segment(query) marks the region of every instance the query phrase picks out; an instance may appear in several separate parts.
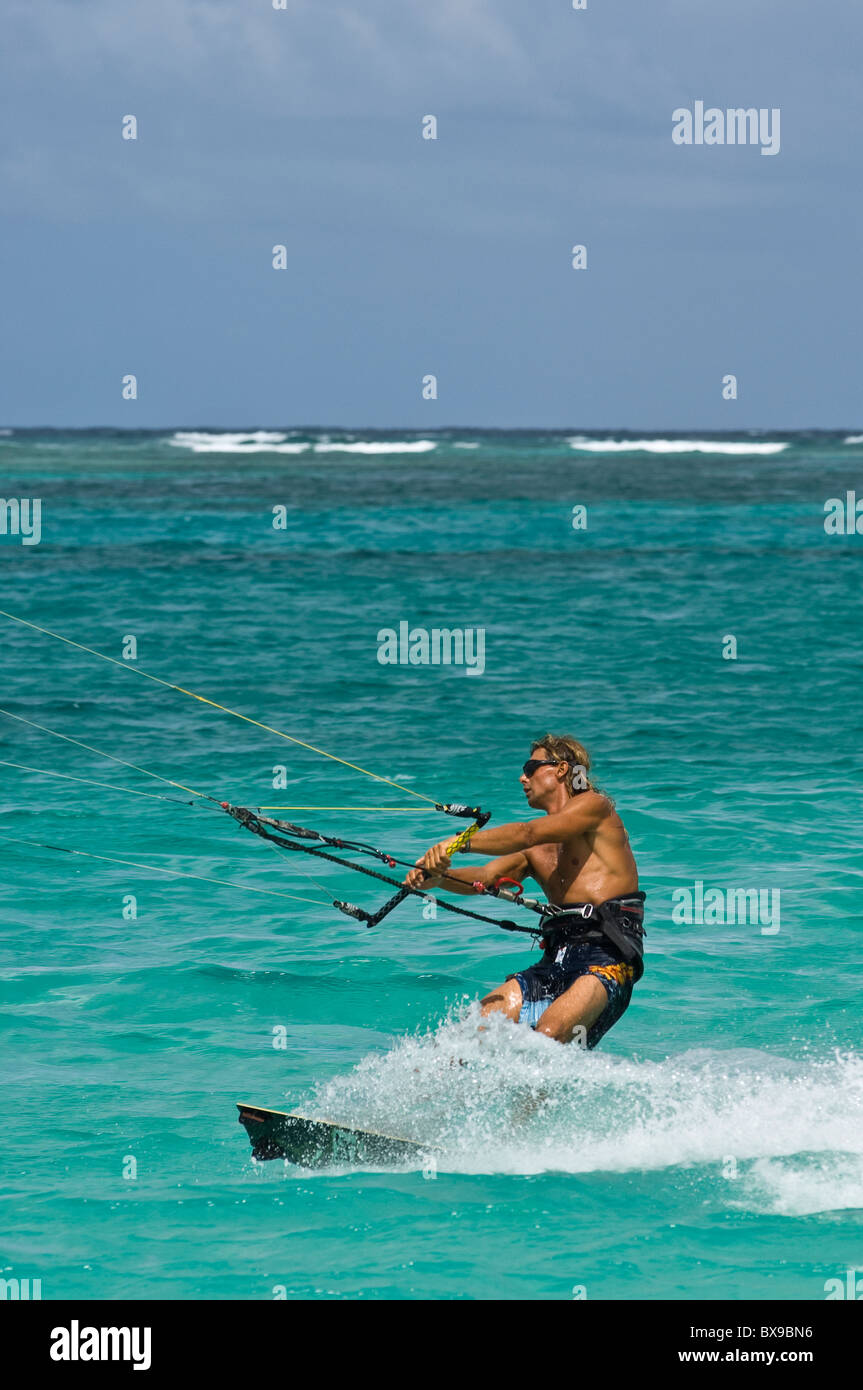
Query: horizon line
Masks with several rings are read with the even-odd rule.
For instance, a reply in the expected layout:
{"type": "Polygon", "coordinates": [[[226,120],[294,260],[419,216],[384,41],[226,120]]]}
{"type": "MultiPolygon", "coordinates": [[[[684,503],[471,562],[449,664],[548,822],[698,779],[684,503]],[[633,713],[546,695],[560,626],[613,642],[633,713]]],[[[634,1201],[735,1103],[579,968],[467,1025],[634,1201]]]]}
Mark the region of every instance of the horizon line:
{"type": "Polygon", "coordinates": [[[269,423],[221,425],[203,424],[139,425],[16,425],[12,423],[0,425],[0,431],[83,432],[111,431],[117,433],[164,433],[174,431],[225,433],[282,432],[384,433],[437,434],[458,432],[477,433],[553,433],[668,435],[690,436],[694,430],[713,435],[764,433],[845,433],[851,431],[863,431],[863,424],[838,426],[778,426],[740,425],[733,429],[704,426],[672,427],[546,425],[514,426],[453,424],[429,427],[408,425],[391,425],[277,424],[269,423]]]}

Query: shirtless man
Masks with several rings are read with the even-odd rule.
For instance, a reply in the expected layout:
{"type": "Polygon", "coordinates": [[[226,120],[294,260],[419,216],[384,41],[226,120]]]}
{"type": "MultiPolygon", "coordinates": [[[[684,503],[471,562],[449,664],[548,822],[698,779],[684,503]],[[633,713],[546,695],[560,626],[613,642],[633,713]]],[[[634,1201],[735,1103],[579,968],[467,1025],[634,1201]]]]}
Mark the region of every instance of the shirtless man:
{"type": "Polygon", "coordinates": [[[533,745],[520,779],[529,806],[544,813],[542,817],[478,831],[470,840],[469,851],[494,856],[482,869],[452,867],[447,850],[451,840],[434,845],[407,875],[409,886],[466,894],[477,892],[475,882],[489,888],[502,878],[521,881],[530,876],[539,883],[552,907],[542,921],[544,954],[540,962],[512,975],[482,1000],[482,1015],[498,1011],[562,1043],[574,1040],[592,1049],[629,1006],[633,987],[643,972],[643,893],[639,893],[637,868],[625,828],[611,801],[589,784],[590,755],[573,738],[548,735],[533,745]]]}

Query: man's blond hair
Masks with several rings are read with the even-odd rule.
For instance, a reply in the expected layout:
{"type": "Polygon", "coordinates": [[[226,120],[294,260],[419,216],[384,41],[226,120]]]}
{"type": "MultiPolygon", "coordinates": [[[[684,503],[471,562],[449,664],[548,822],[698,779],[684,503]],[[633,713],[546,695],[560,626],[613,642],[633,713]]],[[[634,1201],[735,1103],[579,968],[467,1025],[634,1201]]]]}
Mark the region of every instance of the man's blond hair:
{"type": "Polygon", "coordinates": [[[545,749],[550,757],[567,762],[569,766],[564,780],[571,796],[575,794],[573,783],[574,768],[579,765],[584,768],[590,790],[597,790],[589,776],[591,761],[587,749],[577,740],[571,736],[548,734],[533,741],[530,751],[532,755],[540,748],[545,749]]]}

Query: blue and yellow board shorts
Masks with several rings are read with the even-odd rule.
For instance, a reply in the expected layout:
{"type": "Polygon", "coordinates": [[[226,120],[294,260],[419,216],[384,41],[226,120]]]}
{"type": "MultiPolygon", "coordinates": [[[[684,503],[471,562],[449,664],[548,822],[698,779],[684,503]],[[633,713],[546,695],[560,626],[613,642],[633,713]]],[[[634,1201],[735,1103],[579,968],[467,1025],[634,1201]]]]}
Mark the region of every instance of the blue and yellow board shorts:
{"type": "Polygon", "coordinates": [[[518,1021],[534,1028],[550,1004],[572,986],[577,979],[588,974],[595,976],[605,988],[608,998],[607,1006],[586,1032],[585,1046],[588,1050],[594,1048],[607,1031],[620,1019],[630,1002],[635,981],[635,968],[593,941],[560,946],[556,951],[546,951],[541,961],[525,970],[506,977],[517,981],[522,991],[522,1005],[518,1021]]]}

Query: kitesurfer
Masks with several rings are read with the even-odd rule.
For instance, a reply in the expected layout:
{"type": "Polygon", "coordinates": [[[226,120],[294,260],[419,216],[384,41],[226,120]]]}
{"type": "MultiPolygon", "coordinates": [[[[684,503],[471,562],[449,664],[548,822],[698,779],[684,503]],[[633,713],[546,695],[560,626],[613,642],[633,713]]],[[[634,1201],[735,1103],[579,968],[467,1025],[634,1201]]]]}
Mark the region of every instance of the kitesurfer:
{"type": "Polygon", "coordinates": [[[452,867],[448,849],[452,839],[434,845],[405,879],[411,887],[465,894],[480,892],[506,880],[536,879],[548,899],[549,910],[542,920],[542,960],[511,975],[481,1001],[482,1015],[499,1012],[563,1043],[575,1040],[591,1049],[624,1013],[643,970],[643,893],[639,891],[637,867],[625,828],[611,800],[590,783],[590,755],[574,737],[547,735],[533,744],[519,779],[529,806],[544,813],[542,817],[479,830],[470,838],[469,851],[495,856],[481,869],[452,867]]]}

